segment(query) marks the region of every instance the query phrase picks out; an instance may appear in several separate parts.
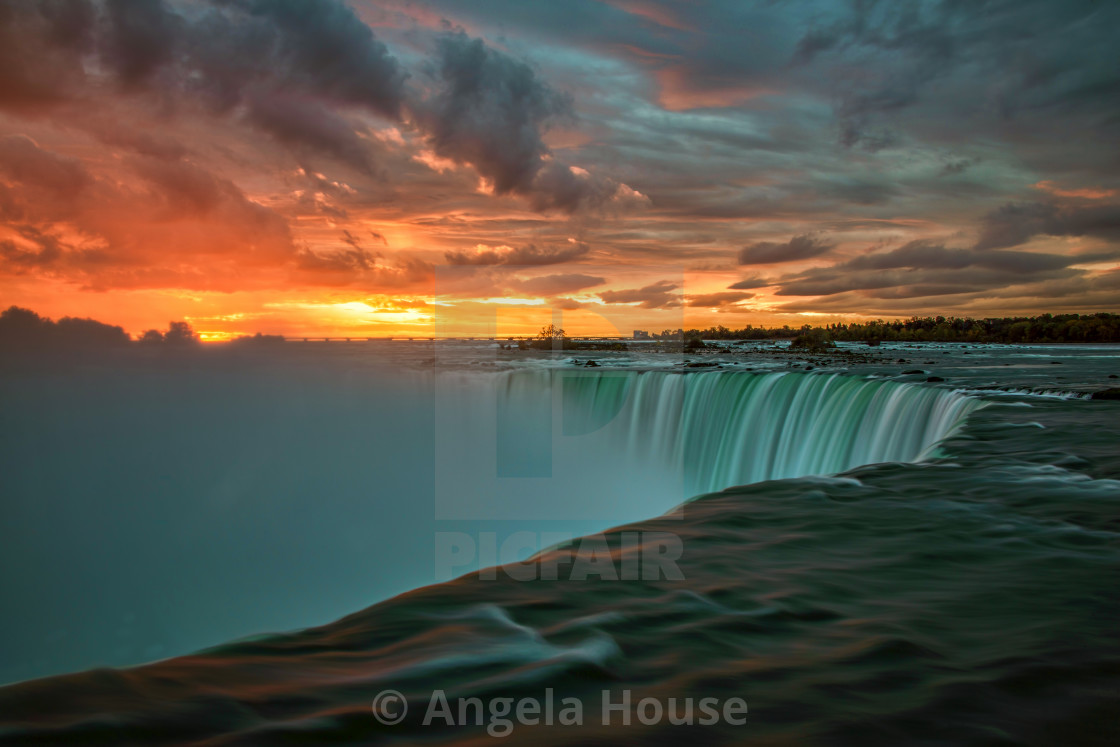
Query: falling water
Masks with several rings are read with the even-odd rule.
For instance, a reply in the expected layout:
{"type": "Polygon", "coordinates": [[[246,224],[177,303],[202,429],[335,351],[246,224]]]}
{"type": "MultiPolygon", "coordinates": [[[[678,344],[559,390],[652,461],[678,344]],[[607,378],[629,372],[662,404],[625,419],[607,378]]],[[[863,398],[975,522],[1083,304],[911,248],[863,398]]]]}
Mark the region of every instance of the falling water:
{"type": "Polygon", "coordinates": [[[562,436],[580,436],[602,430],[609,433],[614,455],[636,465],[679,465],[688,495],[764,480],[839,472],[867,463],[913,461],[923,458],[978,405],[978,401],[944,389],[843,376],[782,373],[760,374],[713,372],[682,374],[659,372],[536,372],[513,372],[506,383],[508,396],[522,402],[538,401],[562,378],[562,436]]]}

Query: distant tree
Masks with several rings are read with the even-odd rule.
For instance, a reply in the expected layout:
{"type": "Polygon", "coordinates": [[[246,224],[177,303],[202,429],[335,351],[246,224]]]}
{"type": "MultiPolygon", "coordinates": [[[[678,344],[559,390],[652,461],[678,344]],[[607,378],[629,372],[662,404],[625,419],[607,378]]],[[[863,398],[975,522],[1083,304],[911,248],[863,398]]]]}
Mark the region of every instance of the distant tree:
{"type": "Polygon", "coordinates": [[[48,344],[48,339],[53,329],[53,322],[40,316],[33,311],[13,305],[0,314],[0,339],[6,346],[23,347],[37,346],[48,344]]]}
{"type": "Polygon", "coordinates": [[[59,345],[68,346],[105,347],[127,345],[130,341],[128,334],[119,326],[105,324],[89,318],[81,318],[65,317],[55,322],[55,336],[59,345]]]}
{"type": "Polygon", "coordinates": [[[239,345],[271,345],[285,342],[284,336],[280,335],[268,335],[260,333],[253,335],[245,335],[239,336],[232,340],[230,344],[239,345]]]}
{"type": "Polygon", "coordinates": [[[30,310],[14,306],[0,313],[0,345],[6,347],[56,349],[113,347],[129,343],[129,337],[121,327],[104,324],[95,320],[66,317],[60,319],[57,323],[30,310]]]}
{"type": "Polygon", "coordinates": [[[198,343],[199,339],[187,322],[183,321],[173,321],[169,323],[169,329],[163,336],[163,341],[169,345],[188,345],[198,343]]]}
{"type": "Polygon", "coordinates": [[[690,331],[687,335],[684,346],[686,350],[696,350],[705,348],[706,346],[700,334],[695,331],[690,331]]]}
{"type": "Polygon", "coordinates": [[[866,342],[877,345],[880,341],[910,341],[1031,343],[1084,342],[1120,342],[1120,315],[1102,313],[1085,315],[1073,314],[1062,315],[1044,314],[1037,317],[1020,317],[976,319],[940,316],[889,321],[877,320],[845,324],[839,323],[813,328],[806,325],[796,330],[788,326],[767,329],[748,325],[739,331],[716,327],[703,330],[687,330],[685,337],[699,336],[705,339],[792,339],[818,329],[833,341],[866,342]]]}
{"type": "Polygon", "coordinates": [[[155,329],[148,329],[139,336],[137,341],[141,344],[148,345],[156,345],[164,343],[164,334],[155,329]]]}
{"type": "Polygon", "coordinates": [[[566,335],[564,330],[556,327],[553,323],[541,328],[537,335],[537,339],[542,340],[564,339],[566,335]]]}
{"type": "MultiPolygon", "coordinates": [[[[564,330],[555,326],[553,323],[541,328],[536,337],[527,347],[541,350],[566,349],[571,348],[573,344],[567,337],[564,330]]],[[[526,346],[520,345],[518,346],[523,348],[526,346]]]]}
{"type": "Polygon", "coordinates": [[[827,332],[822,329],[805,327],[800,335],[794,338],[790,343],[790,347],[796,349],[821,350],[835,347],[835,343],[832,342],[827,332]]]}

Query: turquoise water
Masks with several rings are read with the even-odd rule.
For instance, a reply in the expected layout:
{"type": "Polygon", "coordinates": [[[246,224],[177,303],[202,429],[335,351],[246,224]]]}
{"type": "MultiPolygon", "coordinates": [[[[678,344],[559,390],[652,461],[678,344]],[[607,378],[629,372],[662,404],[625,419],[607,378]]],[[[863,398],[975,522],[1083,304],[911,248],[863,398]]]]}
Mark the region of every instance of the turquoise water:
{"type": "MultiPolygon", "coordinates": [[[[469,363],[471,351],[443,351],[443,367],[415,366],[406,386],[353,349],[314,359],[290,350],[282,366],[211,361],[184,375],[181,365],[129,364],[126,387],[119,368],[87,370],[77,378],[98,394],[98,410],[74,389],[76,374],[57,374],[62,390],[22,370],[5,374],[4,422],[29,426],[6,442],[6,472],[7,516],[4,566],[23,570],[6,578],[5,598],[41,621],[54,619],[40,598],[69,599],[92,622],[121,602],[107,583],[87,599],[67,597],[64,570],[87,580],[147,563],[157,582],[123,571],[134,605],[160,587],[190,597],[164,621],[185,630],[256,583],[258,600],[281,599],[239,622],[276,630],[295,606],[327,623],[329,587],[352,614],[325,625],[223,645],[200,653],[127,670],[100,669],[0,688],[0,742],[16,744],[90,742],[150,744],[451,743],[487,738],[484,726],[423,726],[418,715],[434,688],[456,697],[572,697],[595,709],[603,689],[646,697],[742,697],[751,708],[745,725],[686,726],[516,726],[505,742],[520,743],[996,744],[1109,744],[1117,742],[1120,658],[1115,622],[1120,611],[1120,403],[1082,398],[1120,373],[1116,349],[930,346],[877,351],[878,360],[856,362],[772,360],[761,351],[713,355],[723,369],[692,371],[655,356],[599,356],[601,369],[585,372],[561,358],[469,363]],[[567,490],[573,516],[599,533],[619,511],[630,517],[603,535],[604,551],[618,569],[652,536],[679,537],[681,578],[611,580],[610,574],[522,581],[507,573],[471,573],[367,606],[352,601],[374,587],[346,564],[361,561],[385,578],[424,579],[411,567],[431,553],[430,531],[490,528],[437,514],[466,506],[513,517],[494,487],[553,502],[567,490]],[[107,469],[104,442],[64,481],[57,452],[43,447],[61,433],[115,443],[121,458],[107,469]],[[377,722],[370,703],[386,687],[402,692],[413,715],[393,727],[377,722]],[[502,452],[538,457],[546,442],[551,474],[500,475],[502,452]],[[491,483],[452,480],[461,460],[490,454],[491,483]],[[151,441],[187,398],[194,412],[177,420],[173,457],[151,441]],[[100,484],[123,492],[142,479],[147,503],[107,491],[87,514],[79,501],[100,484]],[[183,532],[200,539],[166,560],[141,538],[150,533],[163,545],[183,532]],[[430,403],[427,429],[400,426],[412,408],[407,391],[430,403]],[[71,522],[31,501],[49,494],[78,514],[71,522]],[[490,429],[460,430],[473,412],[490,412],[490,429]],[[27,533],[52,521],[67,542],[27,533]],[[260,557],[256,572],[243,579],[245,560],[260,557]],[[313,485],[328,478],[339,489],[315,492],[313,485]],[[178,382],[178,400],[166,398],[168,380],[178,382]],[[90,537],[112,535],[115,552],[90,537]],[[429,544],[388,543],[393,534],[429,544]],[[535,417],[519,421],[523,400],[535,417]],[[468,498],[441,495],[451,485],[468,498]]],[[[573,549],[561,543],[522,566],[567,568],[573,549]]],[[[519,527],[545,527],[544,520],[506,518],[519,527]]]]}
{"type": "Polygon", "coordinates": [[[869,380],[836,374],[709,372],[682,374],[653,371],[601,373],[584,372],[564,374],[564,427],[578,433],[611,426],[621,432],[615,450],[621,454],[645,454],[652,462],[677,464],[684,475],[687,496],[741,484],[806,475],[831,474],[872,462],[913,461],[923,457],[981,403],[976,399],[948,391],[902,383],[869,380]]]}

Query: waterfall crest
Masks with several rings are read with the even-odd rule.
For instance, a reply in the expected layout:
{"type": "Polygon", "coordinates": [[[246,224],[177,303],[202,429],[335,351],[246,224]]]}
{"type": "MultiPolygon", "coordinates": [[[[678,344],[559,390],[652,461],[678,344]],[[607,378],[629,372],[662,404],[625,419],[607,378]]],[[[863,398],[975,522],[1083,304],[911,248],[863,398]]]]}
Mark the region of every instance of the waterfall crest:
{"type": "Polygon", "coordinates": [[[911,384],[828,374],[538,369],[489,374],[454,374],[436,379],[436,518],[442,520],[585,519],[602,526],[666,511],[697,495],[764,480],[838,473],[864,464],[921,460],[980,403],[954,391],[911,384]]]}
{"type": "MultiPolygon", "coordinates": [[[[904,383],[870,380],[841,375],[782,373],[759,374],[716,372],[689,373],[616,372],[562,372],[562,434],[579,435],[602,429],[614,430],[616,447],[631,460],[681,465],[687,489],[698,494],[740,484],[805,475],[837,473],[867,463],[918,460],[925,456],[979,404],[974,399],[946,390],[904,383]]],[[[555,381],[511,382],[511,387],[532,390],[555,381]]],[[[513,377],[555,377],[557,372],[519,372],[513,377]]]]}

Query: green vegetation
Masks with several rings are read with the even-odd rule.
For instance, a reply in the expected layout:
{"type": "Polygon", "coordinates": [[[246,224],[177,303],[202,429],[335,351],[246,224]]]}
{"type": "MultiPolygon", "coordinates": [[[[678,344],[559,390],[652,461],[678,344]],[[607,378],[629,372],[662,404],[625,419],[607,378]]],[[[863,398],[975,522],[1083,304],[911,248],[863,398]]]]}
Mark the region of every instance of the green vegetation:
{"type": "Polygon", "coordinates": [[[99,348],[129,345],[130,339],[121,327],[108,325],[89,319],[65,317],[55,322],[28,309],[12,306],[0,314],[0,345],[7,348],[40,349],[85,348],[99,348]]]}
{"type": "Polygon", "coordinates": [[[154,329],[147,330],[138,338],[138,342],[145,345],[159,345],[180,346],[197,344],[200,340],[187,322],[179,321],[171,321],[167,331],[162,333],[154,329]]]}
{"type": "Polygon", "coordinates": [[[556,327],[553,323],[541,328],[534,340],[530,341],[522,341],[517,344],[520,349],[554,350],[577,349],[577,347],[567,335],[563,329],[556,327]]]}
{"type": "Polygon", "coordinates": [[[833,341],[923,341],[989,343],[1086,343],[1120,342],[1120,315],[1105,313],[1091,314],[1045,314],[1034,317],[1015,317],[976,319],[938,316],[891,321],[879,320],[861,323],[827,325],[823,327],[804,326],[799,329],[786,327],[770,329],[750,326],[740,329],[731,329],[721,326],[701,330],[669,331],[653,336],[659,339],[681,339],[682,333],[684,337],[697,336],[711,340],[745,340],[794,339],[816,332],[833,341]]]}
{"type": "MultiPolygon", "coordinates": [[[[65,317],[55,322],[28,309],[12,306],[0,314],[0,347],[22,349],[61,350],[66,349],[97,349],[128,346],[132,341],[128,334],[119,326],[108,325],[92,319],[65,317]]],[[[196,345],[200,340],[187,322],[170,322],[167,332],[148,330],[138,337],[135,344],[179,347],[196,345]]]]}
{"type": "Polygon", "coordinates": [[[239,346],[268,345],[280,344],[285,342],[284,336],[278,335],[263,334],[258,332],[254,335],[244,335],[234,338],[231,342],[231,344],[239,346]]]}
{"type": "MultiPolygon", "coordinates": [[[[882,341],[997,343],[1097,343],[1120,342],[1120,315],[1107,313],[975,319],[939,316],[890,321],[878,320],[860,323],[774,328],[747,326],[738,330],[721,326],[704,329],[668,330],[650,335],[653,340],[675,342],[677,349],[696,350],[705,347],[703,340],[766,340],[789,339],[792,347],[808,350],[822,350],[836,346],[835,341],[878,343],[882,341]]],[[[65,317],[55,322],[27,309],[13,306],[0,313],[0,346],[8,348],[98,348],[129,345],[134,342],[122,328],[87,319],[65,317]]],[[[534,340],[516,343],[519,349],[552,350],[626,350],[627,344],[620,342],[574,342],[563,330],[551,324],[542,328],[534,340]]],[[[133,344],[178,347],[198,345],[198,337],[186,322],[170,322],[167,331],[147,330],[133,344]]],[[[282,336],[257,334],[236,339],[239,344],[283,342],[282,336]]]]}
{"type": "Polygon", "coordinates": [[[793,338],[790,344],[790,348],[814,351],[831,349],[836,347],[835,343],[831,340],[829,334],[824,330],[819,328],[815,328],[804,332],[793,338]]]}

